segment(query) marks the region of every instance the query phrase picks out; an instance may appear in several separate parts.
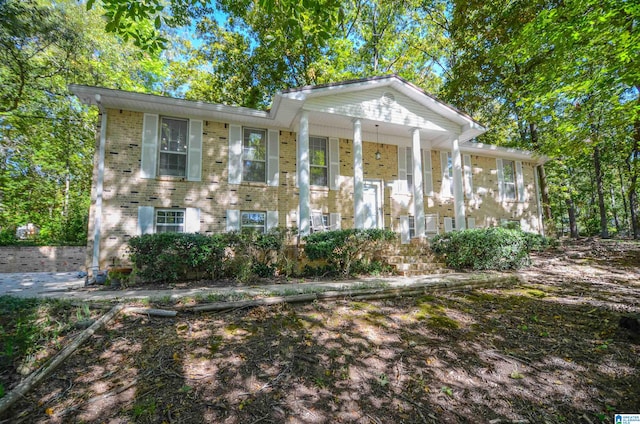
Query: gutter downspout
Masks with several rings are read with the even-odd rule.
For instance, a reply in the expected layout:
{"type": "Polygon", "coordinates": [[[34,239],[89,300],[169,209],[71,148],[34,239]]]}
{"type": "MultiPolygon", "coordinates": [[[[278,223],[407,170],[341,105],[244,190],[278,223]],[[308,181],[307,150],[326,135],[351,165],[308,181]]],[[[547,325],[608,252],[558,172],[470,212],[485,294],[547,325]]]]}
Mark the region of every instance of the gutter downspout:
{"type": "Polygon", "coordinates": [[[98,156],[98,171],[96,185],[96,198],[94,220],[94,224],[92,270],[92,276],[94,279],[98,276],[98,272],[100,267],[99,261],[102,214],[103,187],[104,179],[104,166],[106,145],[107,123],[107,114],[106,110],[101,103],[101,96],[96,93],[95,100],[101,114],[101,121],[100,136],[98,156]]]}

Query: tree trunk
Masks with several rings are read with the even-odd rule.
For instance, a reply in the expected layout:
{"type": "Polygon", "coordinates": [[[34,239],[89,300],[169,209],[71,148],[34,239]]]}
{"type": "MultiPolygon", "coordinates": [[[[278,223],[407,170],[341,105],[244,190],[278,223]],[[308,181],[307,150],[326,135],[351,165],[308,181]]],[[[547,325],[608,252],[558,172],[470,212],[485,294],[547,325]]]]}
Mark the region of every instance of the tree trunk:
{"type": "Polygon", "coordinates": [[[609,237],[607,217],[604,195],[603,179],[601,165],[600,147],[597,144],[594,148],[593,158],[594,162],[596,184],[597,188],[598,202],[598,206],[600,218],[600,236],[605,239],[609,237]]]}
{"type": "Polygon", "coordinates": [[[632,234],[632,225],[629,219],[628,211],[629,212],[627,201],[627,195],[625,191],[625,188],[621,169],[618,166],[618,172],[620,183],[620,187],[621,197],[623,202],[624,220],[626,228],[627,234],[632,234]]]}
{"type": "Polygon", "coordinates": [[[575,205],[573,200],[571,196],[565,200],[567,207],[569,219],[570,235],[571,238],[578,238],[579,235],[578,230],[576,218],[576,214],[575,205]]]}
{"type": "Polygon", "coordinates": [[[611,206],[614,222],[616,230],[616,233],[620,234],[620,223],[618,217],[617,209],[616,204],[615,193],[614,189],[612,185],[610,185],[611,206]]]}

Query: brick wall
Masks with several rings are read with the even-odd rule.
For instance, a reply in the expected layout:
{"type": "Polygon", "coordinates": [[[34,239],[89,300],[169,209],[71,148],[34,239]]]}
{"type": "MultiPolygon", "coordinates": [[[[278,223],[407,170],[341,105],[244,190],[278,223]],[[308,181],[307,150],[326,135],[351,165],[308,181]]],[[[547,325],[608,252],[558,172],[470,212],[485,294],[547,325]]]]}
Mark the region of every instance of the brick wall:
{"type": "MultiPolygon", "coordinates": [[[[206,234],[226,231],[226,210],[278,211],[279,226],[297,227],[298,200],[299,190],[296,186],[296,134],[287,130],[280,130],[280,178],[278,187],[248,182],[237,185],[228,185],[228,169],[229,129],[227,123],[204,120],[203,125],[202,154],[202,182],[190,182],[183,178],[160,176],[153,179],[140,178],[141,145],[143,121],[143,113],[121,110],[108,110],[107,141],[105,160],[100,267],[104,268],[115,260],[126,260],[127,239],[136,234],[138,206],[152,206],[156,208],[200,208],[200,232],[206,234]]],[[[501,219],[536,220],[537,212],[533,163],[523,162],[523,172],[528,202],[498,202],[496,158],[471,155],[473,174],[473,196],[465,201],[467,216],[475,218],[477,227],[498,225],[501,219]]],[[[413,215],[413,195],[394,192],[393,185],[398,173],[398,146],[363,141],[363,164],[364,178],[379,180],[384,183],[383,200],[384,227],[399,231],[400,215],[413,215]],[[375,160],[375,151],[381,151],[381,160],[375,160]]],[[[340,212],[342,228],[352,228],[354,223],[353,180],[353,141],[340,138],[340,190],[330,190],[326,187],[310,187],[311,209],[327,213],[340,212]]],[[[425,214],[438,213],[440,233],[444,231],[444,217],[454,215],[454,200],[440,195],[442,175],[439,150],[432,150],[431,155],[434,196],[424,198],[425,214]]],[[[92,207],[89,224],[88,253],[92,248],[94,211],[92,207]]],[[[96,174],[94,169],[94,185],[91,198],[95,200],[95,182],[96,174]]],[[[87,255],[87,267],[91,262],[91,256],[87,255]]]]}
{"type": "Polygon", "coordinates": [[[62,272],[81,271],[85,270],[86,247],[82,246],[0,246],[0,273],[33,272],[62,272]]]}

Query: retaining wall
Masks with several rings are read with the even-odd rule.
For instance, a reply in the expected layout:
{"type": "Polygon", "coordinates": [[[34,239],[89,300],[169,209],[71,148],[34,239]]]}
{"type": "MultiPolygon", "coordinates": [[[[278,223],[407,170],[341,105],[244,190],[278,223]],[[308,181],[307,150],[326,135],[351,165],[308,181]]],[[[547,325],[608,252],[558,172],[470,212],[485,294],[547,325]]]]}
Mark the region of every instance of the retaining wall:
{"type": "Polygon", "coordinates": [[[0,246],[0,273],[33,272],[61,272],[80,271],[85,270],[85,261],[87,249],[85,246],[0,246]]]}

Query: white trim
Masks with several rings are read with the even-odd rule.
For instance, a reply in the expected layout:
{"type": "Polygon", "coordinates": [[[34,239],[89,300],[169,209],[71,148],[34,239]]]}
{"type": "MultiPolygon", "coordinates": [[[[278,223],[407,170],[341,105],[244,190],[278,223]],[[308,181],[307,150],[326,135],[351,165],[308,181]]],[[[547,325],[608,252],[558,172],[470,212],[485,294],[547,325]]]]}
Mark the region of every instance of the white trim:
{"type": "Polygon", "coordinates": [[[238,125],[229,125],[229,129],[228,133],[229,137],[228,166],[228,184],[239,184],[242,182],[243,164],[242,160],[243,138],[243,134],[242,127],[238,125]]]}
{"type": "Polygon", "coordinates": [[[453,220],[451,217],[444,217],[444,229],[445,233],[448,233],[454,231],[453,220]]]}
{"type": "Polygon", "coordinates": [[[267,156],[266,160],[267,184],[269,186],[279,186],[279,130],[267,130],[267,156]]]}
{"type": "Polygon", "coordinates": [[[202,167],[202,145],[203,121],[199,120],[189,120],[189,141],[187,153],[187,167],[186,176],[188,181],[201,181],[202,167]]]}
{"type": "Polygon", "coordinates": [[[437,234],[439,229],[439,215],[440,214],[437,213],[433,214],[426,214],[425,217],[425,232],[428,234],[437,234]]]}
{"type": "Polygon", "coordinates": [[[364,225],[364,212],[363,189],[364,182],[363,161],[363,150],[361,126],[361,120],[356,118],[353,122],[353,151],[354,161],[353,165],[354,177],[354,227],[357,229],[362,229],[364,225]]]}
{"type": "Polygon", "coordinates": [[[138,206],[137,227],[137,235],[151,234],[155,233],[155,222],[156,224],[155,210],[153,206],[138,206]]]}
{"type": "Polygon", "coordinates": [[[411,131],[412,137],[412,147],[411,149],[413,165],[413,200],[414,206],[415,228],[416,237],[421,238],[425,236],[425,219],[424,202],[423,179],[419,177],[423,175],[421,147],[420,146],[420,133],[418,129],[414,129],[411,131]]]}
{"type": "Polygon", "coordinates": [[[449,199],[453,198],[453,178],[449,174],[448,157],[451,152],[441,151],[440,155],[441,165],[441,178],[440,197],[444,199],[449,199]]]}
{"type": "Polygon", "coordinates": [[[339,139],[331,136],[328,140],[329,165],[328,176],[329,182],[329,186],[330,190],[339,190],[340,172],[339,145],[339,139]]]}
{"type": "Polygon", "coordinates": [[[266,211],[266,231],[277,228],[279,224],[279,219],[278,212],[277,210],[275,211],[266,211]]]}
{"type": "Polygon", "coordinates": [[[200,208],[186,208],[185,212],[184,233],[198,233],[200,230],[200,208]]]}
{"type": "Polygon", "coordinates": [[[405,215],[403,215],[399,217],[400,223],[400,229],[399,227],[401,238],[401,244],[407,244],[410,242],[409,221],[409,216],[405,215]]]}
{"type": "Polygon", "coordinates": [[[525,202],[527,199],[525,188],[523,173],[522,162],[520,161],[515,161],[515,174],[517,194],[516,197],[519,202],[525,202]]]}
{"type": "Polygon", "coordinates": [[[235,231],[239,231],[241,227],[240,224],[240,210],[226,210],[226,231],[228,232],[235,231]]]}
{"type": "Polygon", "coordinates": [[[341,229],[341,214],[339,213],[330,213],[329,216],[329,221],[330,229],[333,230],[337,230],[341,229]]]}
{"type": "Polygon", "coordinates": [[[463,172],[464,180],[464,194],[467,199],[471,199],[473,196],[473,182],[471,156],[466,153],[463,157],[463,162],[464,168],[463,172]]]}
{"type": "Polygon", "coordinates": [[[398,178],[396,184],[396,190],[398,194],[408,194],[409,192],[408,186],[407,165],[407,161],[408,147],[399,146],[397,147],[398,163],[398,178]]]}
{"type": "Polygon", "coordinates": [[[423,165],[423,179],[424,195],[430,197],[434,196],[433,183],[433,171],[431,155],[431,149],[422,149],[423,165]]]}
{"type": "Polygon", "coordinates": [[[463,187],[462,166],[462,159],[459,147],[459,141],[457,137],[452,138],[452,156],[453,172],[454,204],[456,229],[463,230],[466,228],[465,210],[465,203],[463,187]]]}
{"type": "Polygon", "coordinates": [[[498,201],[503,203],[504,199],[504,180],[503,161],[501,158],[497,158],[499,159],[496,159],[496,164],[498,184],[498,201]]]}
{"type": "Polygon", "coordinates": [[[158,146],[159,130],[159,115],[155,114],[144,114],[143,121],[141,148],[140,177],[150,179],[155,178],[157,174],[157,164],[159,152],[158,146]]]}
{"type": "Polygon", "coordinates": [[[310,218],[311,214],[310,203],[310,171],[309,148],[309,137],[308,112],[304,111],[300,115],[299,129],[298,134],[298,151],[296,163],[298,164],[297,170],[298,174],[299,194],[299,219],[298,226],[301,236],[305,236],[310,234],[310,218]]]}
{"type": "Polygon", "coordinates": [[[100,266],[99,262],[101,233],[102,210],[104,177],[104,168],[106,144],[107,126],[107,111],[100,107],[101,115],[101,123],[98,156],[98,168],[96,186],[96,199],[94,215],[94,232],[92,266],[92,277],[96,276],[100,266]]]}

